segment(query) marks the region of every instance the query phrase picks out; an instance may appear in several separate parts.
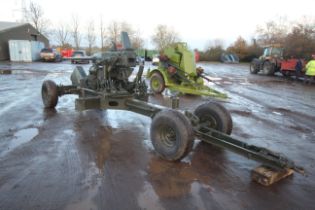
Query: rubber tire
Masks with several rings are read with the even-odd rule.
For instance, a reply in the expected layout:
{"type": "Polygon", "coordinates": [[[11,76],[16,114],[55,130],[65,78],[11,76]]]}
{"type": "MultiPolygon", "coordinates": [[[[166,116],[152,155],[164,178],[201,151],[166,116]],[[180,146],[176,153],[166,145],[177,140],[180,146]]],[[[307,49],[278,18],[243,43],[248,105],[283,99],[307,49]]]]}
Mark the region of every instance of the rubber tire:
{"type": "Polygon", "coordinates": [[[287,77],[291,76],[289,72],[285,70],[283,71],[281,71],[281,72],[283,76],[283,77],[287,77]]]}
{"type": "Polygon", "coordinates": [[[165,82],[162,75],[160,73],[156,72],[154,73],[153,73],[150,79],[150,87],[153,92],[157,94],[159,94],[163,92],[165,88],[165,82]],[[158,88],[154,88],[153,85],[154,80],[158,81],[159,82],[159,86],[158,88]]]}
{"type": "Polygon", "coordinates": [[[151,140],[156,152],[164,159],[168,160],[173,161],[179,160],[183,158],[192,150],[194,142],[194,132],[191,124],[189,120],[181,113],[175,110],[163,110],[156,114],[151,124],[150,132],[151,140]],[[172,140],[167,140],[167,133],[164,129],[171,129],[175,134],[172,140]]]}
{"type": "Polygon", "coordinates": [[[225,107],[218,103],[214,102],[208,102],[203,104],[202,104],[195,109],[194,113],[199,119],[201,124],[209,121],[209,123],[210,127],[214,129],[229,135],[232,133],[233,125],[232,119],[230,114],[228,110],[225,107]]]}
{"type": "Polygon", "coordinates": [[[274,75],[275,71],[275,69],[273,65],[270,61],[265,61],[263,65],[263,72],[267,75],[271,76],[274,75]]]}
{"type": "Polygon", "coordinates": [[[41,94],[42,92],[42,100],[45,108],[55,108],[58,102],[58,88],[55,82],[54,82],[50,80],[47,80],[43,82],[42,87],[41,94]]]}
{"type": "Polygon", "coordinates": [[[253,74],[257,74],[259,70],[259,67],[257,70],[256,63],[257,62],[252,61],[250,64],[250,73],[253,74]]]}

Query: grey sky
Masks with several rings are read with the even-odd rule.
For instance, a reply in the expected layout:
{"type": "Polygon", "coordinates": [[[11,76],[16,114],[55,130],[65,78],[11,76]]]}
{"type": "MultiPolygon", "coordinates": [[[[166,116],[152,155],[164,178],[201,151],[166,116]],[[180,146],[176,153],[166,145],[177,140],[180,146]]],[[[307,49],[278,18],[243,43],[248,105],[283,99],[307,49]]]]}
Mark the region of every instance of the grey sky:
{"type": "MultiPolygon", "coordinates": [[[[78,15],[80,19],[82,30],[86,29],[87,22],[93,18],[98,24],[101,16],[103,16],[104,21],[108,23],[114,20],[128,22],[136,29],[140,30],[146,40],[147,46],[150,46],[150,38],[157,24],[165,24],[172,27],[179,33],[182,40],[187,42],[193,48],[203,49],[206,44],[209,40],[218,38],[223,39],[227,45],[241,35],[247,39],[253,37],[257,25],[263,24],[267,21],[281,17],[285,17],[290,21],[300,20],[304,16],[314,18],[315,0],[300,0],[290,4],[290,1],[280,0],[248,1],[250,0],[223,0],[219,1],[201,0],[160,0],[156,1],[134,0],[89,0],[85,1],[63,0],[32,0],[41,5],[47,18],[55,25],[61,22],[71,23],[71,15],[78,15]]],[[[23,3],[28,6],[30,0],[13,0],[9,1],[1,0],[0,16],[0,20],[5,21],[14,21],[20,18],[21,7],[23,3]]]]}

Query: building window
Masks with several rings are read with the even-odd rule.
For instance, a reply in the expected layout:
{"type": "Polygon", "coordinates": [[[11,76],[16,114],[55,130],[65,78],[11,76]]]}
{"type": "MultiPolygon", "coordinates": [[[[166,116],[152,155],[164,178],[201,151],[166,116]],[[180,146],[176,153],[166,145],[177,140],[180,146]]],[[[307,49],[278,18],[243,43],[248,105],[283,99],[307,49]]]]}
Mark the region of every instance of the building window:
{"type": "Polygon", "coordinates": [[[33,41],[37,41],[37,35],[35,34],[31,34],[31,38],[33,41]]]}

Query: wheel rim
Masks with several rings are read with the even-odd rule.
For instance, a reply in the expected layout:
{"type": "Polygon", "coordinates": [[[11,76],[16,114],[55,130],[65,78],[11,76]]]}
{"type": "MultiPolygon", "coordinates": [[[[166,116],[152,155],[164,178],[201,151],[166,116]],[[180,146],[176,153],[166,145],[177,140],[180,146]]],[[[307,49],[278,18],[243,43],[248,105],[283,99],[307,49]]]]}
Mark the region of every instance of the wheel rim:
{"type": "Polygon", "coordinates": [[[174,148],[172,147],[176,146],[176,132],[173,128],[165,126],[161,126],[159,130],[161,142],[167,147],[170,148],[174,148]]]}
{"type": "Polygon", "coordinates": [[[153,77],[151,80],[151,85],[153,90],[159,90],[160,86],[161,85],[159,80],[158,79],[158,78],[153,77]]]}
{"type": "Polygon", "coordinates": [[[203,117],[200,119],[200,121],[201,123],[208,127],[213,128],[217,128],[217,123],[216,119],[212,116],[211,115],[207,115],[203,117]]]}

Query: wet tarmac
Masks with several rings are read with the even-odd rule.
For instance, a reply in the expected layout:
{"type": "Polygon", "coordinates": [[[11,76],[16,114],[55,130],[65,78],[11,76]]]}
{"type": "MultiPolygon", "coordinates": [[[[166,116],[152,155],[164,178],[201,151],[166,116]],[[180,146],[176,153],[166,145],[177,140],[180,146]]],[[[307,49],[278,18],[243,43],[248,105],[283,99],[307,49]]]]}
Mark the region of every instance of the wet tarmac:
{"type": "MultiPolygon", "coordinates": [[[[262,186],[250,180],[250,171],[261,164],[196,140],[193,152],[180,162],[170,162],[160,159],[154,151],[149,135],[151,119],[131,112],[110,110],[93,110],[78,112],[74,110],[74,96],[62,96],[55,110],[43,110],[40,93],[42,81],[46,79],[52,79],[58,84],[70,84],[69,77],[74,66],[66,62],[56,64],[51,63],[16,64],[0,63],[0,69],[9,69],[12,73],[0,75],[0,209],[115,209],[280,209],[314,209],[315,203],[315,85],[305,85],[301,82],[277,76],[250,75],[246,64],[231,65],[216,63],[199,63],[214,80],[210,85],[227,93],[230,98],[222,104],[231,112],[234,125],[232,135],[249,143],[265,147],[285,154],[297,163],[305,168],[308,176],[296,174],[269,187],[262,186]]],[[[181,96],[180,108],[192,110],[200,104],[211,99],[205,97],[181,96]]],[[[159,96],[149,96],[152,103],[168,105],[167,97],[159,96]]],[[[86,70],[89,65],[82,65],[86,70]]]]}

